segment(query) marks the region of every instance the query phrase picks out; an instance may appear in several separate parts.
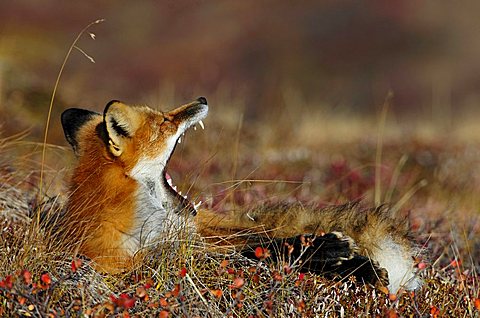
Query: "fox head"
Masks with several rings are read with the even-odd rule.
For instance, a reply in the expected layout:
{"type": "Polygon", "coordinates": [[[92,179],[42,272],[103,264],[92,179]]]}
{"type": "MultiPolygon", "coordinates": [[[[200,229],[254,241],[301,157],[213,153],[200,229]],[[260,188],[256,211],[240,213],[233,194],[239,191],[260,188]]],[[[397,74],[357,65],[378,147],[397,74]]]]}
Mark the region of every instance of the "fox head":
{"type": "MultiPolygon", "coordinates": [[[[136,191],[138,196],[137,200],[141,206],[137,206],[138,213],[156,213],[161,210],[167,210],[177,212],[184,209],[195,215],[195,209],[193,205],[175,191],[168,179],[165,168],[179,140],[188,128],[198,123],[203,127],[202,119],[206,117],[208,110],[207,101],[203,96],[194,101],[168,112],[157,111],[145,106],[131,106],[115,100],[108,103],[102,114],[82,109],[74,108],[65,110],[61,117],[61,121],[66,139],[72,147],[79,161],[76,175],[83,175],[84,179],[95,174],[103,174],[99,182],[108,181],[113,187],[120,177],[134,180],[139,187],[136,191]],[[108,177],[106,171],[111,171],[108,177]]],[[[100,184],[90,184],[84,180],[75,180],[75,173],[72,181],[78,187],[89,186],[95,189],[100,184]]]]}

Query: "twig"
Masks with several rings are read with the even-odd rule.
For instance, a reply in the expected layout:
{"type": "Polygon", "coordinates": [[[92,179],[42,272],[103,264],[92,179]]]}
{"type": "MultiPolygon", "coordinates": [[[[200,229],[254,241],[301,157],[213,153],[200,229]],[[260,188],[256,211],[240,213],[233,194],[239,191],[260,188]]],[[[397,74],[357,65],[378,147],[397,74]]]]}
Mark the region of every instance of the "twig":
{"type": "Polygon", "coordinates": [[[205,306],[209,307],[208,303],[201,293],[200,291],[195,284],[188,273],[187,272],[185,276],[189,282],[192,286],[196,293],[197,293],[204,304],[205,306]]]}

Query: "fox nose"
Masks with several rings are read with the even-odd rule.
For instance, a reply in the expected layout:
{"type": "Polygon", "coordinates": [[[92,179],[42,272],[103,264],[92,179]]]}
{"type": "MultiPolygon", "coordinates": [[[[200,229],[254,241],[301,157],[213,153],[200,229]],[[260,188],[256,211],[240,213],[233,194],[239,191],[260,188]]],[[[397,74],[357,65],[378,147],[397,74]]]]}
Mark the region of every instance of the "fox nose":
{"type": "Polygon", "coordinates": [[[202,104],[208,105],[207,100],[206,98],[202,96],[202,97],[197,98],[197,101],[202,104]]]}

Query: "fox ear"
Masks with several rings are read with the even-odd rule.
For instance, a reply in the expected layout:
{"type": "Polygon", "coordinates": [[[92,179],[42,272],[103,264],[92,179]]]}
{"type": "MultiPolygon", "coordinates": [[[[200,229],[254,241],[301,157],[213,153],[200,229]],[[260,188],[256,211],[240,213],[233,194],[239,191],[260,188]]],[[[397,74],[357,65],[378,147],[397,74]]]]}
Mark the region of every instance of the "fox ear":
{"type": "Polygon", "coordinates": [[[79,149],[79,144],[77,140],[77,134],[80,129],[88,122],[97,117],[102,115],[92,111],[81,109],[75,108],[71,108],[64,111],[61,116],[61,121],[65,137],[68,142],[72,147],[75,154],[78,155],[79,149]]]}
{"type": "Polygon", "coordinates": [[[106,105],[103,116],[108,138],[108,146],[111,153],[115,156],[120,156],[125,149],[126,141],[131,138],[139,126],[139,119],[137,114],[132,110],[132,106],[129,106],[119,101],[113,100],[106,105]]]}

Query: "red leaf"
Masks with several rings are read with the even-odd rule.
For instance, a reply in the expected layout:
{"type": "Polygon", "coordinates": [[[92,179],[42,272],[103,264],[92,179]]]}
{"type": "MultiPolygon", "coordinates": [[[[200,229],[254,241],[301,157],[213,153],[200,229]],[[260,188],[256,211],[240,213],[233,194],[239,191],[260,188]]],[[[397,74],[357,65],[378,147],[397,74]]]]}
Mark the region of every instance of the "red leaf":
{"type": "Polygon", "coordinates": [[[237,289],[242,287],[243,286],[245,282],[243,278],[237,277],[239,278],[235,278],[232,285],[231,284],[231,288],[237,288],[237,289]]]}
{"type": "Polygon", "coordinates": [[[119,298],[122,299],[130,299],[131,298],[128,294],[124,293],[122,293],[119,298]]]}
{"type": "Polygon", "coordinates": [[[23,270],[22,273],[22,275],[26,284],[29,285],[30,285],[32,281],[32,277],[31,273],[27,270],[23,270]]]}
{"type": "Polygon", "coordinates": [[[460,267],[462,263],[461,260],[452,260],[450,264],[452,267],[460,267]]]}
{"type": "Polygon", "coordinates": [[[80,259],[73,259],[71,265],[71,269],[74,273],[75,272],[80,268],[82,264],[82,260],[80,259]]]}
{"type": "Polygon", "coordinates": [[[125,299],[123,303],[123,307],[126,309],[128,309],[134,307],[136,300],[136,298],[134,297],[130,297],[132,298],[125,299]]]}
{"type": "Polygon", "coordinates": [[[223,294],[222,290],[218,289],[213,289],[209,291],[213,294],[211,295],[215,296],[217,298],[221,298],[223,294]]]}
{"type": "Polygon", "coordinates": [[[160,301],[159,302],[162,307],[167,307],[169,306],[168,302],[166,298],[160,298],[160,301]]]}
{"type": "Polygon", "coordinates": [[[169,312],[164,310],[160,312],[159,317],[160,318],[168,318],[169,316],[169,312]]]}
{"type": "Polygon", "coordinates": [[[148,289],[152,287],[154,283],[152,279],[150,278],[148,278],[144,286],[147,290],[148,289]]]}
{"type": "Polygon", "coordinates": [[[476,309],[480,311],[480,299],[478,298],[476,299],[474,299],[474,305],[476,309]]]}
{"type": "Polygon", "coordinates": [[[229,264],[229,260],[225,260],[227,259],[221,261],[223,262],[220,263],[220,267],[222,268],[226,268],[229,264]]]}
{"type": "Polygon", "coordinates": [[[13,279],[11,275],[7,275],[4,280],[3,279],[0,283],[0,287],[5,287],[9,289],[12,289],[13,287],[13,279]]]}
{"type": "Polygon", "coordinates": [[[260,259],[263,258],[264,254],[264,250],[263,248],[259,246],[259,248],[258,246],[255,250],[255,256],[260,259]]]}
{"type": "Polygon", "coordinates": [[[41,275],[41,280],[44,284],[49,285],[50,285],[52,281],[51,282],[51,278],[49,274],[47,273],[45,273],[41,275]]]}
{"type": "Polygon", "coordinates": [[[424,262],[420,262],[419,264],[418,262],[417,268],[421,270],[426,268],[427,266],[428,265],[424,262]]]}
{"type": "Polygon", "coordinates": [[[184,277],[186,276],[187,272],[186,268],[184,267],[180,270],[179,275],[179,276],[183,278],[184,277]]]}
{"type": "Polygon", "coordinates": [[[257,247],[255,250],[255,256],[259,259],[265,259],[269,257],[270,255],[268,249],[261,247],[257,247]]]}
{"type": "Polygon", "coordinates": [[[173,292],[171,292],[174,297],[178,297],[180,293],[180,286],[179,284],[175,284],[175,286],[174,290],[171,291],[173,292]]]}
{"type": "Polygon", "coordinates": [[[21,296],[19,296],[18,300],[20,305],[24,305],[25,304],[27,299],[21,296]]]}
{"type": "Polygon", "coordinates": [[[118,297],[117,299],[116,296],[112,294],[111,296],[110,294],[110,298],[109,296],[111,302],[116,305],[118,301],[118,297]]]}

